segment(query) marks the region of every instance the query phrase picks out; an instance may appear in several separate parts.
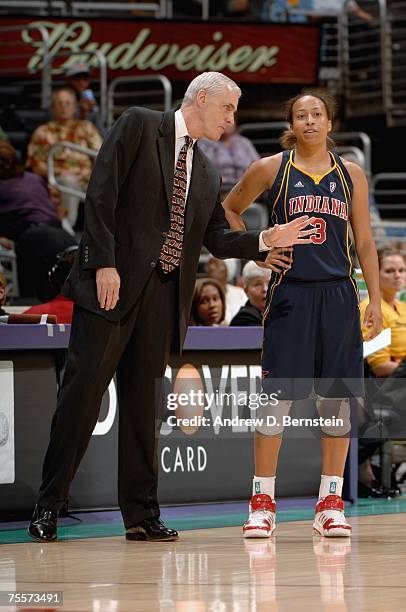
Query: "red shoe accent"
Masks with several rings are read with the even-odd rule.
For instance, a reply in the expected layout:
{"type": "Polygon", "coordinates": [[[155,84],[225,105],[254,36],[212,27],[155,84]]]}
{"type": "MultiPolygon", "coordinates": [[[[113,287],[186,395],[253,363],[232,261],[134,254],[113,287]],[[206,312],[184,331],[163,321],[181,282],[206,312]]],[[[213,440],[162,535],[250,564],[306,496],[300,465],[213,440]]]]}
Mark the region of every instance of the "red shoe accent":
{"type": "Polygon", "coordinates": [[[318,502],[316,506],[316,514],[325,510],[333,510],[344,511],[344,503],[341,497],[337,495],[329,495],[318,502]]]}
{"type": "Polygon", "coordinates": [[[252,496],[250,504],[250,510],[253,512],[259,510],[263,510],[275,513],[276,511],[276,503],[272,500],[270,496],[265,494],[258,494],[252,496]]]}
{"type": "Polygon", "coordinates": [[[350,525],[346,525],[340,524],[335,523],[333,518],[330,518],[324,522],[323,525],[323,529],[327,530],[328,531],[335,528],[341,529],[345,529],[351,531],[351,527],[350,525]]]}
{"type": "Polygon", "coordinates": [[[269,532],[272,527],[272,526],[271,522],[266,519],[263,519],[263,525],[252,525],[244,524],[243,528],[246,533],[246,531],[257,530],[262,530],[268,532],[269,532]]]}

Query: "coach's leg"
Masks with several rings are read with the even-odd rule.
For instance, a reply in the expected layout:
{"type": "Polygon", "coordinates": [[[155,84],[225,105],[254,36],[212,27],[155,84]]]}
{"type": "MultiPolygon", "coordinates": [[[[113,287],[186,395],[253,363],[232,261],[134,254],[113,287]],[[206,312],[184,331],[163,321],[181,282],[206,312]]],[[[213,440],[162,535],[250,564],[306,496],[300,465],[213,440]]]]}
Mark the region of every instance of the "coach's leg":
{"type": "Polygon", "coordinates": [[[88,445],[98,418],[102,397],[112,378],[131,329],[131,318],[118,322],[110,322],[102,317],[80,308],[75,307],[72,325],[66,368],[58,398],[57,409],[53,420],[50,440],[43,466],[43,480],[39,492],[38,505],[57,511],[62,507],[68,495],[70,484],[88,445]]]}
{"type": "Polygon", "coordinates": [[[158,452],[159,432],[162,418],[163,378],[168,361],[174,331],[177,327],[178,315],[177,303],[178,283],[177,278],[163,278],[159,272],[154,272],[143,292],[140,307],[134,329],[117,371],[117,377],[119,400],[119,502],[126,528],[134,527],[146,519],[160,516],[157,494],[158,474],[158,452]]]}

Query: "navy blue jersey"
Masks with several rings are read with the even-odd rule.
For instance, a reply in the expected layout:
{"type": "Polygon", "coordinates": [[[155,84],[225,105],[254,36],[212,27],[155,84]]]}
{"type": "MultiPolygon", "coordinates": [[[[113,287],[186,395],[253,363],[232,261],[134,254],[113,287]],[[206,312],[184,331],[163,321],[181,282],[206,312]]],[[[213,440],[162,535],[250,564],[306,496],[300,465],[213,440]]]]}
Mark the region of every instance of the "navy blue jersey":
{"type": "MultiPolygon", "coordinates": [[[[350,175],[338,155],[331,152],[331,169],[323,175],[316,177],[300,169],[294,162],[294,150],[283,152],[281,165],[270,194],[270,215],[272,226],[276,223],[283,224],[304,215],[316,217],[317,234],[312,237],[312,244],[295,245],[293,251],[293,266],[283,276],[304,281],[319,281],[352,277],[352,247],[349,232],[349,217],[351,213],[351,204],[353,187],[350,175]]],[[[275,279],[277,285],[283,278],[275,279]]]]}

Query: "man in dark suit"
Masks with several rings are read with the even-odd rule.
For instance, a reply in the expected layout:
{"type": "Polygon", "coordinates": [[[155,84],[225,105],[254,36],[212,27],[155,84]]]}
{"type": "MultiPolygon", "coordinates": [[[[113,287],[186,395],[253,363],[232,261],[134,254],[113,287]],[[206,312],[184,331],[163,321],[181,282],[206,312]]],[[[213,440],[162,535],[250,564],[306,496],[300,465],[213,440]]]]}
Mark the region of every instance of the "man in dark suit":
{"type": "Polygon", "coordinates": [[[271,272],[268,268],[259,267],[253,260],[245,264],[242,273],[244,288],[248,298],[247,302],[242,306],[230,322],[230,326],[262,326],[263,313],[264,311],[268,285],[270,280],[271,272]]]}
{"type": "MultiPolygon", "coordinates": [[[[163,113],[141,108],[132,108],[123,113],[106,138],[95,163],[85,201],[85,225],[78,256],[68,279],[65,292],[75,303],[67,363],[43,468],[43,480],[28,532],[34,539],[44,542],[56,540],[58,512],[67,499],[70,485],[89,442],[98,417],[102,397],[116,371],[119,405],[119,458],[118,495],[128,540],[174,540],[178,534],[161,523],[157,494],[158,463],[157,449],[161,417],[160,404],[161,384],[171,349],[180,351],[186,333],[200,252],[203,243],[217,257],[259,258],[261,250],[308,241],[307,218],[260,232],[230,231],[220,200],[220,177],[195,143],[199,137],[219,139],[226,125],[232,123],[241,92],[235,83],[220,73],[203,73],[191,82],[179,111],[163,113]]],[[[276,249],[275,258],[281,257],[276,249]]]]}

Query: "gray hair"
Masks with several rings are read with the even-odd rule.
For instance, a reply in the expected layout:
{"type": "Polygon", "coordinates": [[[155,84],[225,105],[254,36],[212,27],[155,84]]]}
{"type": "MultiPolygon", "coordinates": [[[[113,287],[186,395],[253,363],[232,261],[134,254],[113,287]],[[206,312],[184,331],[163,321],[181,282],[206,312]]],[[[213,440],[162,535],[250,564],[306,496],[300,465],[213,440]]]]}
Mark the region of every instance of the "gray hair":
{"type": "Polygon", "coordinates": [[[182,102],[182,106],[186,106],[192,104],[196,98],[197,94],[201,89],[213,95],[220,94],[224,86],[228,86],[237,93],[239,98],[241,95],[241,90],[237,84],[231,79],[222,73],[212,71],[202,73],[193,79],[190,83],[186,91],[182,102]]]}
{"type": "Polygon", "coordinates": [[[244,267],[242,273],[244,287],[246,288],[251,280],[256,277],[263,277],[269,279],[271,275],[271,271],[269,269],[258,266],[254,261],[249,261],[244,267]]]}

